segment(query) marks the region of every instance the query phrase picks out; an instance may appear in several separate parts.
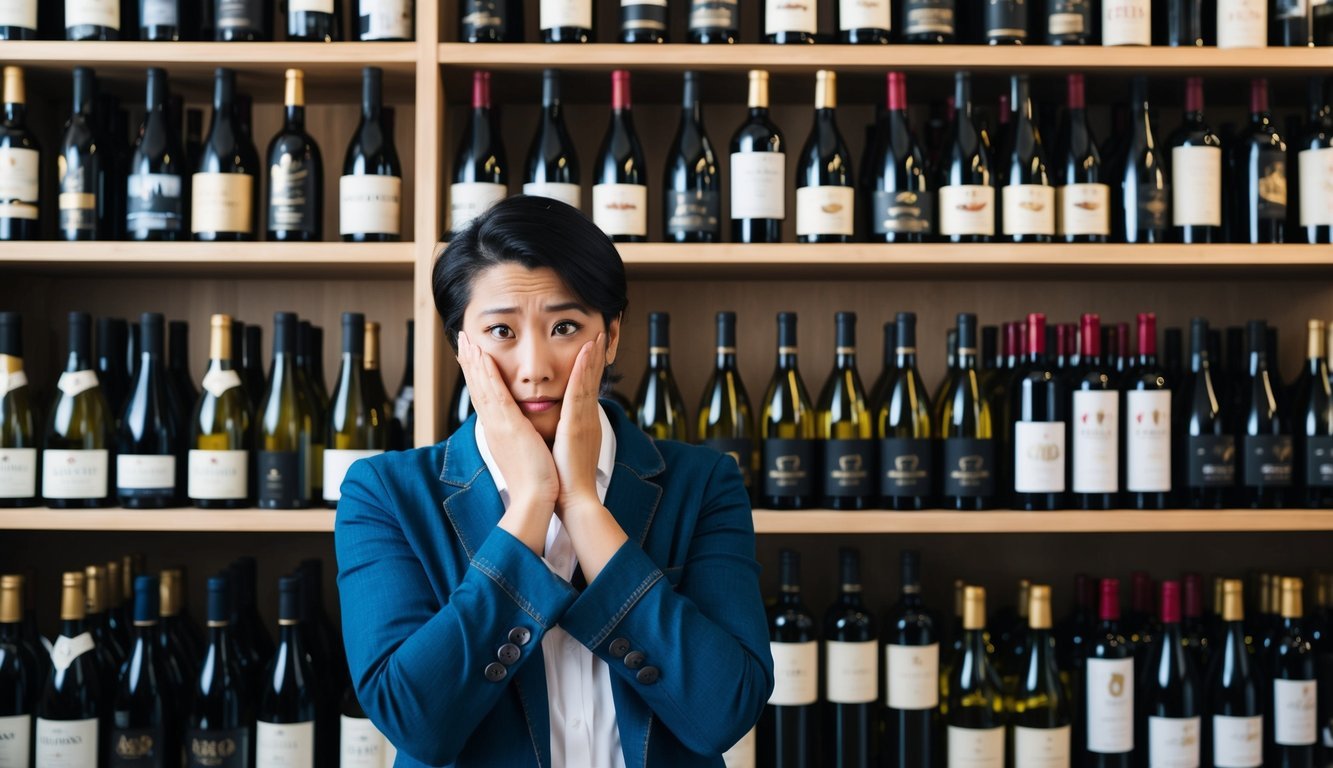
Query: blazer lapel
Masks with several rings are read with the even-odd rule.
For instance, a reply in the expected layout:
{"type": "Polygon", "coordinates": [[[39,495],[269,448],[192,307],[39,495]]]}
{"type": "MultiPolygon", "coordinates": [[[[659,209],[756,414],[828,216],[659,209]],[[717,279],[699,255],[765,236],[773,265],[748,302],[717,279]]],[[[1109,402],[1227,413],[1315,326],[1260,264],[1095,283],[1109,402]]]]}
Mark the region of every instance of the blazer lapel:
{"type": "Polygon", "coordinates": [[[443,509],[470,560],[503,515],[503,506],[493,480],[482,459],[476,445],[475,432],[476,418],[475,414],[447,440],[440,481],[457,489],[448,495],[443,503],[443,509]]]}

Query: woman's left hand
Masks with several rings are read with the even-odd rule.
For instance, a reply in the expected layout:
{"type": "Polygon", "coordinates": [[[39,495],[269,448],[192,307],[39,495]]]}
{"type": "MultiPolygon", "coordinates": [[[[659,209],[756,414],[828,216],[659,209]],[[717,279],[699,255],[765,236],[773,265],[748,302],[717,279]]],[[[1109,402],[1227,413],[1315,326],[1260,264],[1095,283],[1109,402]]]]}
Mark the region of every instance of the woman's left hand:
{"type": "Polygon", "coordinates": [[[595,341],[584,345],[577,357],[563,398],[560,417],[552,450],[560,485],[556,511],[563,516],[564,511],[589,505],[601,506],[597,490],[596,475],[601,443],[601,423],[598,400],[605,361],[605,335],[600,333],[595,341]]]}

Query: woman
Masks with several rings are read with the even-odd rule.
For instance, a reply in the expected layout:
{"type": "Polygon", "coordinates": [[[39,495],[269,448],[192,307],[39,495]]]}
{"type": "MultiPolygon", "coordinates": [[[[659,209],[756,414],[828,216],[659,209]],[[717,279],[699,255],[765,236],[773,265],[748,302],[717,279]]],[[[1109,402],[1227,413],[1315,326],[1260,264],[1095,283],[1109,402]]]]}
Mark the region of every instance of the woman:
{"type": "Polygon", "coordinates": [[[703,448],[651,440],[612,402],[598,399],[617,354],[627,297],[623,263],[607,236],[574,208],[545,198],[519,197],[503,201],[454,239],[434,267],[435,304],[467,381],[476,414],[443,444],[359,461],[345,476],[335,530],[345,640],[356,693],[370,718],[400,750],[397,765],[580,768],[723,766],[721,755],[755,724],[774,684],[748,495],[733,459],[703,448]]]}

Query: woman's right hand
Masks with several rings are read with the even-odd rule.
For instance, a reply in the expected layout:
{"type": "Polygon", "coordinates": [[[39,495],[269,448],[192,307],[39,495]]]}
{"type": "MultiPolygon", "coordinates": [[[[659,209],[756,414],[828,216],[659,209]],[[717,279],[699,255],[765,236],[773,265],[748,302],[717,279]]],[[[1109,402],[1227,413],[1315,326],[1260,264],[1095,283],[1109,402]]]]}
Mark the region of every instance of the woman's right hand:
{"type": "Polygon", "coordinates": [[[539,556],[543,554],[548,527],[560,492],[559,478],[551,451],[535,428],[516,403],[494,361],[485,351],[473,345],[461,331],[458,336],[458,357],[473,405],[484,428],[488,447],[507,484],[511,504],[498,525],[522,541],[539,556]]]}

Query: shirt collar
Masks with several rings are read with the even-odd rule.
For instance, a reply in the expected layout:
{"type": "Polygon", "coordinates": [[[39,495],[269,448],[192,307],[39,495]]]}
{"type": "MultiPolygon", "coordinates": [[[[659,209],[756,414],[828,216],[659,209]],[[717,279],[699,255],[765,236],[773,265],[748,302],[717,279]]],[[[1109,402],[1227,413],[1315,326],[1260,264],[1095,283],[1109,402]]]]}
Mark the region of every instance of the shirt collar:
{"type": "MultiPolygon", "coordinates": [[[[604,504],[607,491],[613,473],[616,453],[616,437],[604,408],[599,403],[598,412],[601,430],[601,440],[596,473],[596,482],[599,498],[604,504]]],[[[475,439],[478,451],[490,475],[506,509],[509,503],[509,496],[507,483],[495,461],[487,442],[479,413],[475,425],[475,439]]]]}

